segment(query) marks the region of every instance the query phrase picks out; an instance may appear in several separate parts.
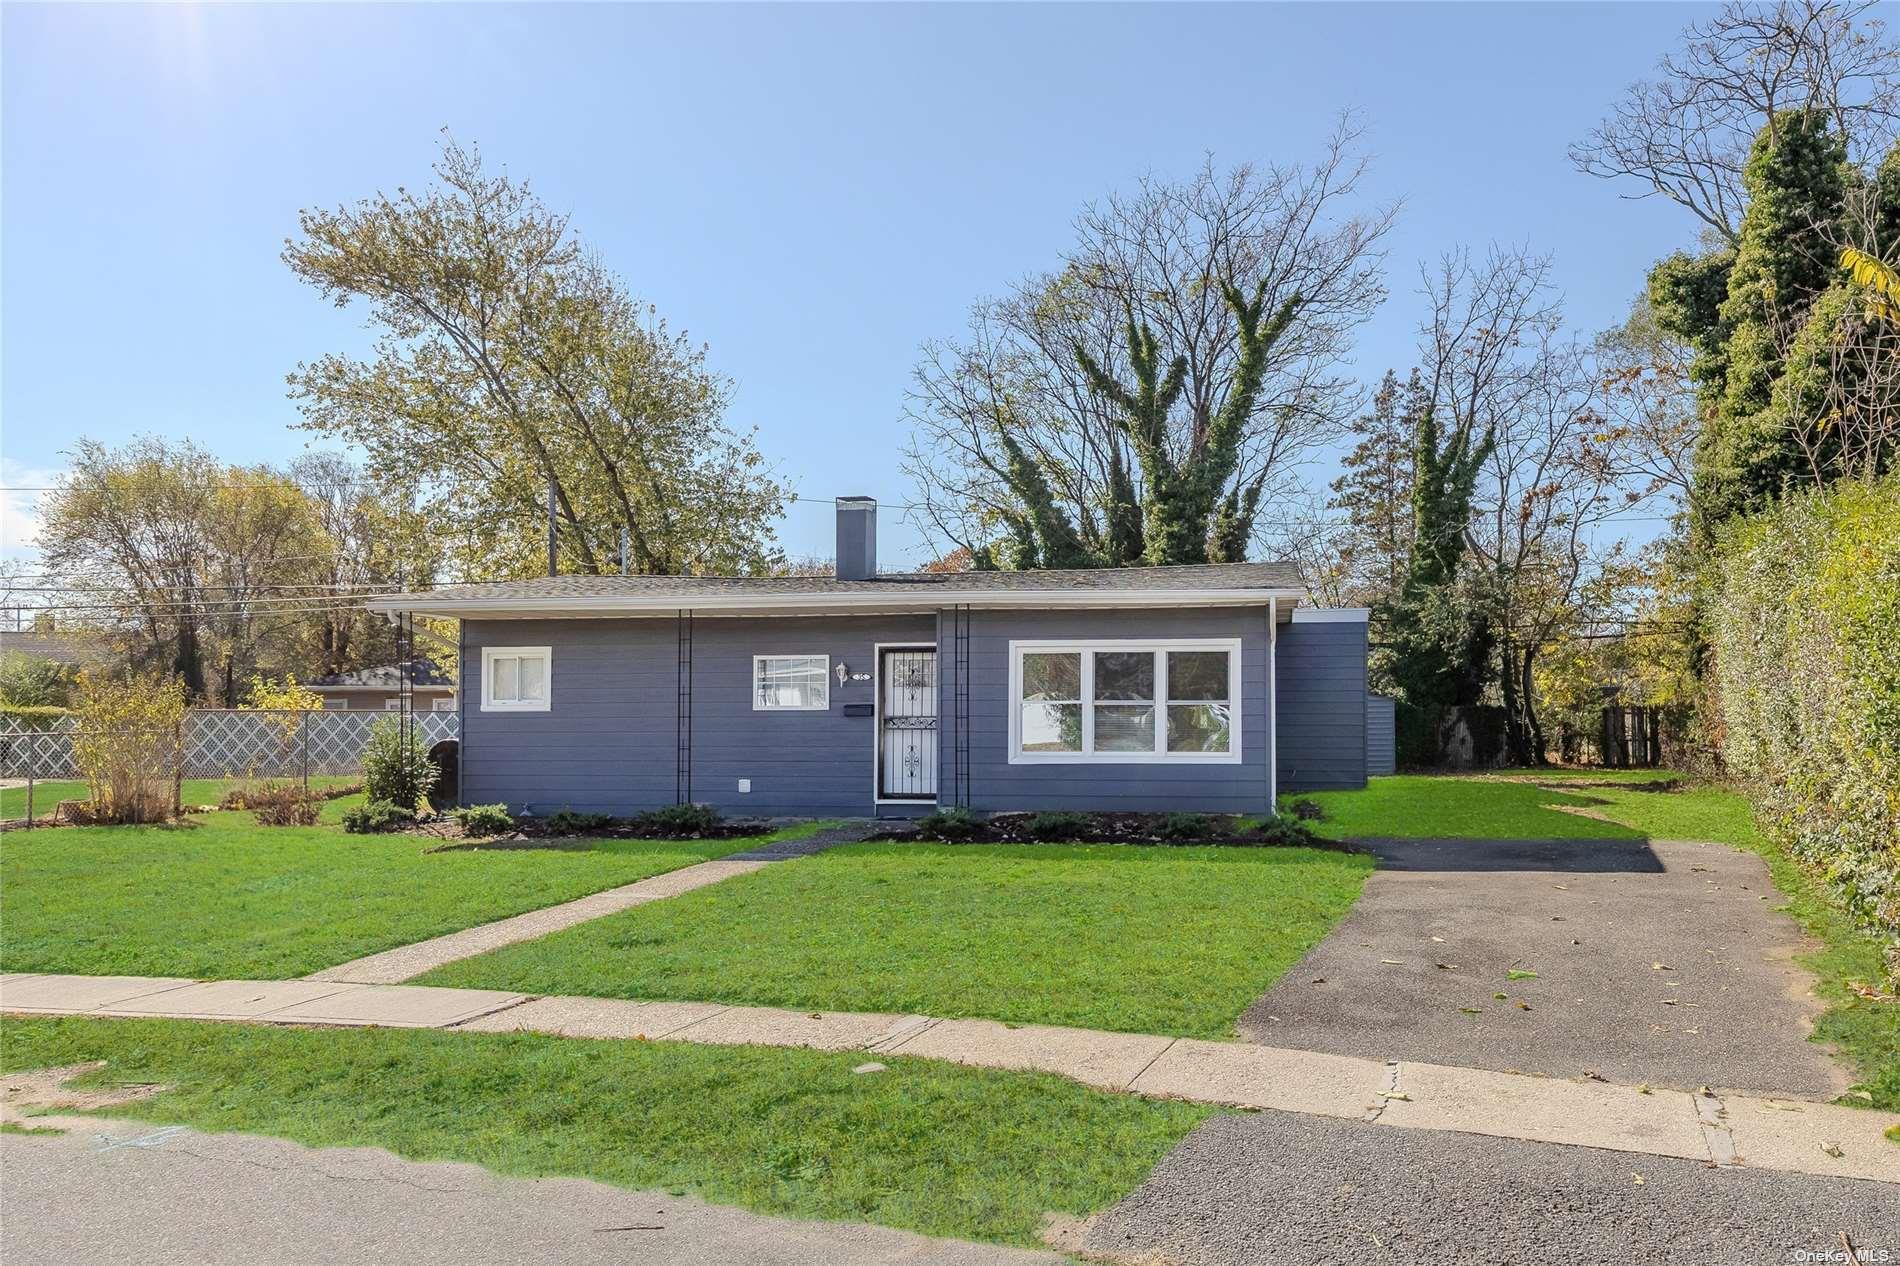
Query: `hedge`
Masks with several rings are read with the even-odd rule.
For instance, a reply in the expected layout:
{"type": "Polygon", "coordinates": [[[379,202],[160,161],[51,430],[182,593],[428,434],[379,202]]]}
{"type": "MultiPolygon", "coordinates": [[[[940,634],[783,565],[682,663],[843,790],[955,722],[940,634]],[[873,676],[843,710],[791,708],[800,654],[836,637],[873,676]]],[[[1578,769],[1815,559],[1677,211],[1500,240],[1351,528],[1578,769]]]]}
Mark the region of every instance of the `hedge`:
{"type": "Polygon", "coordinates": [[[1900,976],[1900,476],[1873,483],[1849,483],[1787,499],[1763,515],[1734,523],[1720,541],[1709,622],[1721,711],[1726,726],[1725,761],[1744,782],[1763,830],[1824,881],[1854,920],[1885,940],[1889,968],[1900,976]]]}

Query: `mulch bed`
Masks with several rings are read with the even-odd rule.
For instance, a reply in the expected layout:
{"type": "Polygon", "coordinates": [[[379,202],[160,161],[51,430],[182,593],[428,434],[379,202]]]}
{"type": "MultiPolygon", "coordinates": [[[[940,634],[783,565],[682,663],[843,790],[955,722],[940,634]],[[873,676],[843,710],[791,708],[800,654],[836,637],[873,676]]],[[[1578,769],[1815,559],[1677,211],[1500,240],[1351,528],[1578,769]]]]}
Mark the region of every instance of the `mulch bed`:
{"type": "Polygon", "coordinates": [[[600,839],[636,839],[685,841],[709,839],[731,839],[770,834],[775,827],[763,821],[739,819],[723,820],[700,832],[682,833],[624,819],[578,833],[554,833],[544,822],[526,818],[518,820],[514,830],[497,836],[467,837],[459,821],[446,817],[416,824],[405,833],[448,841],[427,852],[474,850],[584,850],[600,839]]]}
{"type": "Polygon", "coordinates": [[[898,827],[867,837],[875,841],[926,840],[939,843],[1026,844],[1110,843],[1155,846],[1311,847],[1346,852],[1361,852],[1352,845],[1315,836],[1300,840],[1289,840],[1280,832],[1268,833],[1252,826],[1242,827],[1243,819],[1209,814],[1209,829],[1182,838],[1162,831],[1168,815],[1133,813],[1099,813],[1087,815],[1088,826],[1057,839],[1036,831],[1032,825],[1039,815],[1025,812],[999,813],[973,822],[970,834],[942,840],[915,827],[898,827]]]}

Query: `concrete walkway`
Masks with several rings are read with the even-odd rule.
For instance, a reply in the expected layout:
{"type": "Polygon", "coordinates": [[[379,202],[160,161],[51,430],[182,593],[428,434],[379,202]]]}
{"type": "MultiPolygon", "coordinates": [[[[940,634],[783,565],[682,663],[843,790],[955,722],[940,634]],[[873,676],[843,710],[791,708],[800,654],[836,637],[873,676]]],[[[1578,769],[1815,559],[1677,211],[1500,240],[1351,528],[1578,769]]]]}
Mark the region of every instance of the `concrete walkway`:
{"type": "Polygon", "coordinates": [[[24,1014],[159,1016],[244,1022],[433,1028],[478,1032],[529,1031],[576,1038],[647,1038],[718,1044],[808,1047],[934,1058],[987,1068],[1046,1071],[1110,1091],[1354,1120],[1406,1129],[1455,1132],[1686,1159],[1706,1163],[1900,1183],[1900,1147],[1882,1137],[1900,1116],[1809,1101],[1557,1079],[1434,1063],[1380,1060],[1247,1044],[892,1014],[811,1012],[687,1002],[641,1002],[588,998],[533,998],[507,992],[313,981],[211,982],[153,978],[19,975],[0,977],[0,1011],[24,1014]]]}
{"type": "Polygon", "coordinates": [[[771,863],[805,858],[891,827],[891,823],[872,819],[851,819],[809,833],[765,842],[759,847],[683,868],[570,901],[367,956],[313,973],[307,979],[314,981],[384,984],[398,984],[444,965],[605,917],[644,903],[675,896],[757,870],[771,863]]]}
{"type": "Polygon", "coordinates": [[[699,863],[578,899],[367,956],[313,973],[308,981],[392,984],[407,980],[444,965],[516,943],[536,939],[567,928],[607,916],[644,903],[674,896],[763,868],[769,861],[728,858],[699,863]]]}

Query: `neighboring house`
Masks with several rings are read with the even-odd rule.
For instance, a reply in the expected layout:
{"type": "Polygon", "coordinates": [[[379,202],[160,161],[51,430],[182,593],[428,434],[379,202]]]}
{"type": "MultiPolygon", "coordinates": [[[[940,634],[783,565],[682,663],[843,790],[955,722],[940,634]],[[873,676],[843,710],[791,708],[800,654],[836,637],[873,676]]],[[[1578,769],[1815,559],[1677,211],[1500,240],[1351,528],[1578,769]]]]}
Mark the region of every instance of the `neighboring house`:
{"type": "Polygon", "coordinates": [[[679,802],[706,802],[726,812],[772,815],[902,815],[954,804],[980,811],[1028,809],[1266,812],[1282,791],[1363,786],[1366,776],[1366,612],[1295,608],[1304,595],[1291,565],[1268,563],[1095,570],[878,575],[874,501],[839,499],[836,576],[767,578],[569,576],[376,597],[370,609],[459,619],[468,688],[462,713],[461,798],[540,813],[565,807],[621,813],[679,802]]]}
{"type": "Polygon", "coordinates": [[[106,666],[119,659],[117,653],[98,636],[80,633],[51,631],[0,631],[0,655],[16,654],[79,668],[94,668],[106,666]]]}
{"type": "MultiPolygon", "coordinates": [[[[403,665],[385,665],[344,673],[321,676],[301,685],[322,696],[325,710],[359,709],[398,710],[401,706],[403,665]]],[[[416,711],[454,711],[457,706],[457,690],[454,680],[426,661],[409,664],[411,708],[416,711]]]]}

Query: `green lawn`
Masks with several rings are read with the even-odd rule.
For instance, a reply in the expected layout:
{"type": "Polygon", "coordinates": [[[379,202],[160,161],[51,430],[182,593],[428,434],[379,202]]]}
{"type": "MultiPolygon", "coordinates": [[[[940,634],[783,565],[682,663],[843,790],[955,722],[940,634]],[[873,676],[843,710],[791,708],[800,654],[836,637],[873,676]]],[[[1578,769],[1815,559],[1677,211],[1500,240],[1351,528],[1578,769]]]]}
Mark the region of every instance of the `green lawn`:
{"type": "Polygon", "coordinates": [[[1203,847],[930,845],[869,843],[848,846],[437,969],[421,982],[616,997],[688,999],[845,1010],[912,1012],[1212,1038],[1229,1037],[1240,1013],[1323,936],[1354,903],[1372,864],[1362,856],[1319,850],[1203,847]]]}
{"type": "Polygon", "coordinates": [[[1587,794],[1551,791],[1525,782],[1508,779],[1404,775],[1371,779],[1365,790],[1304,793],[1287,798],[1315,801],[1325,812],[1325,818],[1312,824],[1319,834],[1334,839],[1371,836],[1517,838],[1612,838],[1636,836],[1632,829],[1545,807],[1554,803],[1586,808],[1601,793],[1594,788],[1587,794]]]}
{"type": "Polygon", "coordinates": [[[261,828],[247,812],[212,812],[166,826],[48,828],[0,835],[0,887],[4,892],[4,930],[0,937],[0,966],[3,970],[248,978],[290,978],[368,954],[599,891],[752,846],[754,840],[685,841],[599,840],[590,849],[424,852],[435,841],[409,836],[348,835],[334,824],[355,796],[326,803],[323,826],[261,828]]]}
{"type": "MultiPolygon", "coordinates": [[[[42,817],[52,812],[61,800],[86,798],[89,793],[88,784],[82,781],[61,780],[49,782],[37,782],[32,789],[32,804],[35,817],[42,817]]],[[[230,787],[257,784],[268,780],[227,778],[207,779],[184,779],[181,790],[182,802],[187,806],[216,805],[230,787]]],[[[27,787],[0,789],[0,819],[13,819],[26,817],[27,787]]],[[[311,786],[326,788],[361,782],[356,776],[313,776],[310,780],[311,786]]]]}
{"type": "Polygon", "coordinates": [[[120,1111],[144,1120],[280,1136],[313,1146],[376,1146],[412,1159],[472,1162],[509,1175],[586,1177],[634,1189],[662,1189],[778,1215],[881,1223],[924,1233],[1034,1245],[1045,1212],[1089,1213],[1124,1196],[1211,1109],[1094,1091],[1050,1075],[981,1070],[888,1056],[884,1073],[853,1075],[863,1054],[421,1031],[281,1029],[161,1021],[13,1020],[0,1027],[0,1060],[8,1071],[105,1059],[109,1066],[89,1080],[102,1084],[161,1083],[174,1088],[120,1111]]]}

